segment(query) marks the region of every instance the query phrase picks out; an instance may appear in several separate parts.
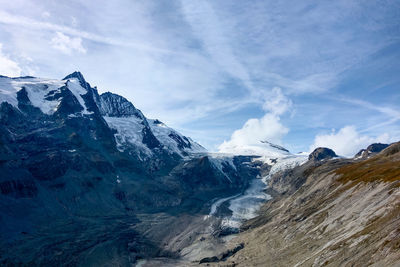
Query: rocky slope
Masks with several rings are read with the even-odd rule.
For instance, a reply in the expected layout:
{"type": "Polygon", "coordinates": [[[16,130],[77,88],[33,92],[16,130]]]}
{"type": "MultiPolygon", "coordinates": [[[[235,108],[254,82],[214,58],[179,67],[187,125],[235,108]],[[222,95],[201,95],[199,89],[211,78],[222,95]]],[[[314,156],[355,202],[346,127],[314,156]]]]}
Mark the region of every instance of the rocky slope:
{"type": "Polygon", "coordinates": [[[275,193],[274,198],[263,206],[258,217],[248,221],[242,228],[242,232],[231,242],[226,253],[207,259],[207,266],[398,266],[400,261],[400,232],[398,226],[400,222],[400,142],[391,145],[375,155],[363,160],[357,159],[329,159],[311,160],[289,171],[280,172],[272,176],[269,182],[271,192],[275,193]]]}

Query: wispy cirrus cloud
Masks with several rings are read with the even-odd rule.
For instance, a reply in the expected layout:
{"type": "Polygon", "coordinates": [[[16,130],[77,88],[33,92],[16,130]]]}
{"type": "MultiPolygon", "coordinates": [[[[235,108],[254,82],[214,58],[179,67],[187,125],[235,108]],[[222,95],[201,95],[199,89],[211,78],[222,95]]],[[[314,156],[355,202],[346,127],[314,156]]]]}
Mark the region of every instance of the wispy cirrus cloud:
{"type": "Polygon", "coordinates": [[[331,128],[340,129],[347,125],[355,125],[360,133],[370,136],[386,131],[396,131],[398,120],[383,109],[395,107],[397,78],[400,64],[395,61],[399,54],[399,20],[396,12],[400,7],[398,2],[391,0],[384,5],[375,0],[364,3],[342,0],[326,2],[316,1],[303,2],[262,0],[248,1],[205,1],[197,2],[181,0],[163,1],[137,1],[121,0],[105,2],[100,5],[87,1],[58,1],[56,6],[50,1],[19,0],[15,2],[3,1],[0,13],[0,34],[10,59],[18,63],[24,75],[27,68],[19,56],[30,56],[32,60],[29,65],[39,76],[60,77],[76,69],[81,70],[90,82],[98,85],[100,91],[110,90],[125,96],[151,117],[157,117],[172,126],[182,129],[197,139],[201,139],[207,129],[213,133],[206,138],[211,147],[216,147],[244,125],[249,118],[261,119],[272,112],[263,110],[263,105],[275,95],[272,88],[279,87],[291,104],[290,111],[276,116],[283,127],[290,130],[280,141],[301,142],[303,146],[295,149],[307,149],[317,134],[324,134],[331,128]],[[379,101],[373,96],[361,92],[362,88],[361,80],[368,81],[368,86],[385,85],[385,91],[379,101]],[[379,107],[382,111],[374,110],[365,105],[333,99],[337,95],[356,98],[379,107]],[[391,73],[384,82],[376,77],[379,71],[391,73]],[[49,49],[58,40],[60,50],[49,49]],[[350,81],[343,78],[350,73],[356,76],[350,81]],[[380,57],[379,65],[372,61],[372,57],[380,57]],[[184,129],[197,129],[197,132],[184,129]]]}
{"type": "Polygon", "coordinates": [[[193,30],[193,34],[199,39],[206,53],[207,53],[211,56],[211,60],[220,66],[225,72],[234,77],[239,79],[244,86],[253,94],[257,95],[258,93],[253,86],[251,78],[247,70],[233,50],[230,40],[226,32],[229,32],[233,30],[228,28],[230,26],[222,27],[218,15],[209,1],[196,2],[182,0],[181,3],[183,14],[193,30]]]}
{"type": "Polygon", "coordinates": [[[168,50],[152,46],[141,42],[136,42],[130,39],[129,41],[116,39],[82,30],[54,23],[43,21],[38,20],[27,17],[15,15],[4,11],[0,11],[0,23],[19,26],[26,28],[38,30],[44,30],[62,33],[63,34],[67,34],[88,40],[101,43],[110,45],[119,46],[130,47],[142,50],[161,53],[177,53],[173,50],[168,50]]]}

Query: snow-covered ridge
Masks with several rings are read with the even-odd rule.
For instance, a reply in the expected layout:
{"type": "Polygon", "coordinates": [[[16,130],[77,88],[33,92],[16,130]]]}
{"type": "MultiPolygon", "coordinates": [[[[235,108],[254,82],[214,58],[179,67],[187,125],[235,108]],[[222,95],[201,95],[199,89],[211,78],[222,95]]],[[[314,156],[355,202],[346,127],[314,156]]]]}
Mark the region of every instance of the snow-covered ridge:
{"type": "Polygon", "coordinates": [[[18,108],[18,102],[17,95],[18,91],[25,89],[28,97],[32,105],[39,108],[44,114],[51,115],[56,111],[62,99],[55,96],[60,93],[62,87],[67,88],[76,98],[83,109],[82,113],[87,115],[92,113],[87,110],[84,99],[81,96],[86,94],[87,90],[83,88],[77,78],[73,78],[66,80],[44,79],[45,78],[27,77],[11,78],[3,76],[0,76],[0,102],[7,102],[17,108],[18,108]]]}
{"type": "Polygon", "coordinates": [[[29,77],[10,78],[5,76],[0,76],[0,103],[7,102],[18,109],[18,100],[17,95],[20,90],[24,89],[32,105],[39,108],[44,114],[51,115],[57,111],[63,98],[65,90],[69,90],[82,108],[80,112],[67,115],[70,117],[93,114],[93,108],[91,103],[86,103],[88,97],[92,97],[100,113],[107,123],[109,127],[116,130],[115,138],[117,144],[117,148],[121,151],[129,150],[131,148],[139,152],[140,156],[152,156],[154,148],[163,149],[171,154],[177,154],[182,157],[186,157],[194,153],[202,153],[207,152],[202,146],[171,128],[157,120],[150,120],[146,118],[140,110],[135,108],[133,104],[123,97],[109,92],[98,95],[96,88],[91,88],[90,84],[86,82],[83,76],[80,72],[75,72],[68,75],[63,80],[48,79],[29,77]],[[90,112],[87,105],[91,107],[90,112]]]}
{"type": "Polygon", "coordinates": [[[256,159],[272,166],[269,175],[272,175],[280,171],[282,171],[288,169],[292,169],[308,161],[308,155],[304,154],[291,154],[293,155],[283,156],[285,157],[272,158],[264,156],[256,159]]]}
{"type": "Polygon", "coordinates": [[[207,151],[200,145],[189,138],[182,135],[173,129],[158,121],[144,118],[142,119],[136,116],[120,117],[115,117],[103,116],[109,126],[117,131],[115,135],[117,147],[120,151],[124,151],[132,147],[134,147],[145,155],[150,156],[153,154],[152,150],[143,143],[144,133],[144,128],[149,127],[152,133],[162,146],[161,148],[165,149],[170,154],[177,154],[183,157],[187,154],[202,153],[207,151]]]}
{"type": "Polygon", "coordinates": [[[184,152],[191,154],[196,153],[203,153],[207,150],[199,144],[193,141],[192,139],[181,134],[158,120],[147,119],[150,127],[155,137],[159,140],[161,144],[163,144],[165,148],[178,154],[182,156],[184,152]]]}
{"type": "Polygon", "coordinates": [[[231,145],[222,147],[219,152],[234,155],[253,156],[278,157],[282,157],[287,156],[292,154],[288,150],[280,146],[267,141],[261,141],[257,144],[253,144],[231,145]]]}
{"type": "Polygon", "coordinates": [[[24,88],[26,91],[29,99],[33,106],[38,107],[44,113],[49,115],[53,114],[56,110],[59,104],[59,100],[51,100],[50,96],[54,95],[57,92],[59,92],[59,88],[65,85],[65,81],[56,80],[50,79],[43,79],[31,77],[25,78],[24,77],[18,78],[11,78],[2,76],[0,79],[0,102],[7,102],[17,108],[18,108],[17,92],[24,88]]]}

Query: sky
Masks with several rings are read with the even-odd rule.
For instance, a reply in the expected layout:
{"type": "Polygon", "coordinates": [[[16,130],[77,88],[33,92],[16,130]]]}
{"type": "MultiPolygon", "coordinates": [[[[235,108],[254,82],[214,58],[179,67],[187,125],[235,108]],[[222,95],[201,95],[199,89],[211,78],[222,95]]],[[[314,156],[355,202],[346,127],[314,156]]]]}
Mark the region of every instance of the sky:
{"type": "Polygon", "coordinates": [[[351,156],[374,141],[388,143],[400,140],[400,1],[365,1],[347,0],[325,1],[224,1],[161,0],[137,1],[130,0],[100,1],[0,0],[0,74],[8,76],[29,75],[50,78],[61,78],[76,70],[81,71],[89,83],[101,92],[111,91],[127,98],[149,118],[156,118],[196,140],[211,151],[223,151],[231,146],[256,144],[265,140],[284,146],[293,152],[310,151],[317,146],[327,146],[344,156],[351,156]]]}

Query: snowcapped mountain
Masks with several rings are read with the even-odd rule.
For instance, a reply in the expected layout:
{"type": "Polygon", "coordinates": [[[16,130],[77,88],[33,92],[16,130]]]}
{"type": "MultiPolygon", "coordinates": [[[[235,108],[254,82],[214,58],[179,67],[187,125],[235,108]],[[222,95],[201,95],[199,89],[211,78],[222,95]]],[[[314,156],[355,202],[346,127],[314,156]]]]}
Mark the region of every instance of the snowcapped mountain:
{"type": "MultiPolygon", "coordinates": [[[[80,257],[76,261],[87,267],[87,256],[93,267],[101,264],[97,260],[104,250],[112,250],[116,247],[124,247],[122,259],[132,259],[131,267],[138,257],[156,256],[160,249],[155,249],[153,240],[159,240],[166,231],[155,231],[156,236],[149,236],[147,219],[156,221],[160,219],[157,214],[162,213],[173,221],[180,214],[194,213],[206,210],[212,199],[240,193],[260,171],[249,157],[230,157],[226,159],[215,159],[200,145],[158,120],[147,119],[133,104],[123,97],[112,93],[99,94],[96,88],[91,86],[78,71],[60,80],[26,77],[12,78],[0,76],[0,215],[0,261],[6,265],[58,266],[68,262],[74,257],[80,257]],[[52,253],[42,254],[48,247],[65,251],[61,255],[52,253]],[[59,242],[61,234],[74,242],[70,247],[69,241],[59,242]],[[142,225],[137,216],[145,216],[142,225]],[[41,238],[43,232],[47,232],[45,240],[41,238]],[[87,247],[99,248],[95,251],[87,247]]],[[[174,223],[164,221],[163,226],[170,226],[174,223]]]]}
{"type": "Polygon", "coordinates": [[[243,144],[237,145],[228,143],[224,143],[220,148],[219,152],[228,154],[239,155],[255,156],[274,157],[284,157],[292,154],[288,150],[283,147],[264,140],[260,140],[259,144],[243,144]]]}
{"type": "Polygon", "coordinates": [[[117,131],[115,137],[119,151],[123,151],[132,147],[140,151],[144,155],[151,156],[153,148],[161,148],[167,150],[170,154],[174,153],[183,157],[188,156],[194,153],[203,153],[207,151],[200,145],[189,138],[181,134],[158,120],[147,119],[140,110],[136,109],[128,100],[121,96],[108,92],[100,95],[98,102],[99,103],[100,111],[109,126],[117,131]]]}
{"type": "Polygon", "coordinates": [[[80,72],[74,72],[61,80],[45,79],[30,77],[11,78],[3,76],[0,77],[0,103],[6,102],[18,109],[22,102],[37,108],[43,113],[50,116],[59,113],[63,113],[69,117],[84,116],[95,116],[94,113],[100,114],[107,123],[109,127],[115,131],[114,135],[118,150],[133,153],[137,153],[141,159],[148,158],[160,153],[164,153],[181,157],[189,156],[194,153],[203,153],[207,151],[200,145],[157,120],[150,120],[145,117],[141,111],[135,108],[133,104],[123,97],[109,92],[99,95],[96,89],[91,87],[85,80],[83,76],[80,72]]]}

